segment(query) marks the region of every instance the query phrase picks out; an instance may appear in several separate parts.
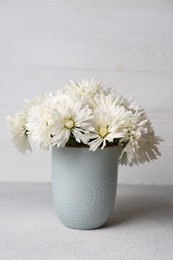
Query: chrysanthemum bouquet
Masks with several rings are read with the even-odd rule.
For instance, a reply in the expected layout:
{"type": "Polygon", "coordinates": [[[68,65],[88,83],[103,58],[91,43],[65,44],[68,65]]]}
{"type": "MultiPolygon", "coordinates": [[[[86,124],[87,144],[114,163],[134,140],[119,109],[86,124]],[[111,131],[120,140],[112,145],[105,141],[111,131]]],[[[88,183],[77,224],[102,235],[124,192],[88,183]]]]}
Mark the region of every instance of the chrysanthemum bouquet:
{"type": "Polygon", "coordinates": [[[107,146],[119,146],[119,160],[121,164],[130,165],[142,163],[155,159],[160,153],[157,147],[161,141],[160,137],[156,136],[150,121],[147,117],[145,111],[132,100],[129,100],[117,94],[114,88],[109,88],[100,82],[93,80],[89,81],[85,80],[75,82],[70,81],[63,87],[55,92],[41,95],[29,100],[25,100],[26,104],[24,108],[19,113],[14,116],[7,116],[8,128],[15,146],[20,152],[24,153],[28,150],[31,150],[31,144],[37,148],[46,150],[51,146],[55,146],[59,148],[67,146],[82,146],[88,147],[91,152],[97,149],[103,149],[107,146]]]}

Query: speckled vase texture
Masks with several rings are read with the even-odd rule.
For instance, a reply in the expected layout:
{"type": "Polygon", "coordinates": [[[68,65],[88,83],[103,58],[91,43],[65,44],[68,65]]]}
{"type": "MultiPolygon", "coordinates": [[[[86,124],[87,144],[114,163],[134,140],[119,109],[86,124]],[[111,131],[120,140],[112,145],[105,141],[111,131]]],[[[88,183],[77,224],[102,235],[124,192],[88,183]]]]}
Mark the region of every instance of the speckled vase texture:
{"type": "Polygon", "coordinates": [[[77,229],[93,229],[98,228],[104,225],[108,219],[113,209],[115,200],[117,183],[118,161],[118,151],[117,147],[108,147],[102,150],[98,149],[94,152],[90,151],[86,148],[67,147],[59,149],[53,146],[52,153],[52,188],[54,204],[59,218],[64,225],[70,228],[77,229]]]}

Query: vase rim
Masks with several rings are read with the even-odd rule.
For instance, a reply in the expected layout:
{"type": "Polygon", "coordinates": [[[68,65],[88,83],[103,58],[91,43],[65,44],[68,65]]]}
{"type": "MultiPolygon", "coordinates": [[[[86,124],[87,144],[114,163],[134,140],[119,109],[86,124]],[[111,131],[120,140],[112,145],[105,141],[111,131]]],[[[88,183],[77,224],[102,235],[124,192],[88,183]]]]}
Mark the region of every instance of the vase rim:
{"type": "MultiPolygon", "coordinates": [[[[84,144],[83,145],[73,146],[69,145],[65,145],[64,148],[78,148],[76,149],[81,148],[87,148],[88,150],[89,146],[84,144]]],[[[119,146],[116,144],[108,144],[103,148],[105,149],[106,148],[115,147],[119,146]]],[[[57,146],[52,146],[55,147],[57,146]]],[[[102,147],[97,147],[100,148],[102,147]]]]}

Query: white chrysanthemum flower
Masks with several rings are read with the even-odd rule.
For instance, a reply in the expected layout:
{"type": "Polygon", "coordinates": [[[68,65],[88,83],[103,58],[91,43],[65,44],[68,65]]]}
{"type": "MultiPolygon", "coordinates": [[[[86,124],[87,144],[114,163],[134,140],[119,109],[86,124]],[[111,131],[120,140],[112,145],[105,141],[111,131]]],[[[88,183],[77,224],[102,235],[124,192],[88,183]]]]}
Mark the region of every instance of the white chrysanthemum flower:
{"type": "Polygon", "coordinates": [[[26,126],[26,111],[27,110],[23,109],[24,110],[14,116],[7,116],[6,119],[8,126],[9,133],[11,136],[12,141],[19,152],[23,153],[24,154],[27,150],[31,151],[31,147],[29,142],[28,140],[28,136],[26,126]]]}
{"type": "Polygon", "coordinates": [[[50,95],[45,95],[44,98],[43,102],[39,104],[35,103],[33,104],[28,113],[26,126],[29,133],[30,138],[32,142],[37,148],[46,150],[48,149],[51,142],[53,129],[55,122],[56,119],[55,110],[52,109],[53,104],[55,103],[54,99],[55,99],[53,94],[48,94],[50,95]]]}
{"type": "Polygon", "coordinates": [[[103,92],[104,86],[105,85],[101,82],[94,79],[88,80],[84,80],[83,78],[83,80],[75,82],[71,80],[69,80],[67,84],[66,84],[64,88],[70,91],[76,92],[77,94],[78,95],[79,95],[88,99],[92,99],[96,94],[103,92]]]}
{"type": "Polygon", "coordinates": [[[120,102],[118,102],[118,97],[116,97],[110,94],[106,95],[104,94],[106,93],[103,93],[95,95],[95,97],[90,101],[90,105],[92,109],[101,110],[106,112],[107,111],[109,115],[111,109],[113,109],[114,112],[114,108],[117,104],[117,106],[120,106],[120,102]]]}
{"type": "Polygon", "coordinates": [[[119,141],[121,154],[120,157],[120,163],[126,165],[128,165],[127,164],[131,166],[134,164],[138,165],[139,163],[143,163],[147,161],[149,162],[151,160],[156,159],[157,155],[161,155],[157,147],[161,140],[160,138],[155,136],[153,129],[152,129],[150,121],[146,118],[144,111],[141,111],[141,112],[133,114],[133,116],[131,122],[127,122],[126,131],[126,132],[123,138],[119,141]]]}
{"type": "Polygon", "coordinates": [[[88,139],[87,134],[94,129],[91,125],[92,113],[92,111],[87,104],[86,106],[85,103],[85,99],[74,93],[69,92],[69,93],[62,96],[57,97],[58,103],[57,101],[56,116],[55,123],[52,135],[53,135],[52,141],[52,145],[54,145],[58,147],[64,147],[69,140],[70,136],[73,140],[73,137],[79,144],[81,141],[85,144],[87,144],[88,139]]]}
{"type": "Polygon", "coordinates": [[[94,98],[91,100],[90,101],[90,107],[93,109],[100,108],[98,109],[103,109],[103,107],[106,111],[108,106],[109,108],[110,104],[113,104],[113,108],[115,106],[120,106],[124,107],[126,111],[130,111],[134,113],[137,111],[137,112],[141,111],[140,105],[139,107],[136,102],[132,101],[134,100],[132,99],[129,100],[119,95],[118,96],[116,92],[114,89],[110,88],[109,90],[108,88],[108,93],[106,90],[100,94],[96,94],[94,98]]]}
{"type": "Polygon", "coordinates": [[[113,142],[115,138],[116,139],[121,139],[124,135],[124,131],[123,126],[128,119],[128,118],[131,113],[131,112],[126,111],[124,107],[122,106],[117,106],[115,102],[117,101],[115,99],[111,97],[111,95],[106,96],[103,94],[99,95],[97,95],[93,101],[94,107],[96,107],[93,111],[94,118],[93,120],[93,124],[95,129],[94,133],[90,133],[90,140],[92,140],[88,143],[90,146],[90,150],[94,151],[101,145],[102,145],[102,149],[105,147],[107,142],[113,142]]]}
{"type": "Polygon", "coordinates": [[[8,116],[6,119],[8,124],[9,130],[9,132],[16,147],[21,153],[25,153],[28,149],[29,150],[31,151],[31,147],[28,139],[29,135],[29,132],[27,128],[27,122],[28,112],[32,107],[33,106],[37,104],[38,106],[44,101],[45,97],[45,95],[41,95],[35,97],[30,100],[25,100],[26,105],[25,106],[21,112],[12,117],[13,116],[8,116]]]}

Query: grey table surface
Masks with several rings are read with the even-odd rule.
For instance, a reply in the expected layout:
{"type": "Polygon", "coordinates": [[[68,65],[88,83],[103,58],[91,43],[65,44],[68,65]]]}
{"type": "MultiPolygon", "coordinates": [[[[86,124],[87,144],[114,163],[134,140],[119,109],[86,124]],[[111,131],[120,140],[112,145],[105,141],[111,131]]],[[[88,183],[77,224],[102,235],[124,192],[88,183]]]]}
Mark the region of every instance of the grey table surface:
{"type": "Polygon", "coordinates": [[[152,186],[118,185],[117,196],[114,211],[106,225],[100,229],[85,231],[72,230],[63,226],[56,215],[53,206],[50,184],[28,183],[13,184],[11,183],[0,183],[0,260],[51,260],[92,259],[125,260],[173,260],[173,187],[169,186],[152,186]]]}

